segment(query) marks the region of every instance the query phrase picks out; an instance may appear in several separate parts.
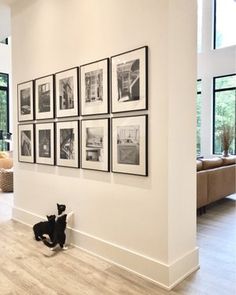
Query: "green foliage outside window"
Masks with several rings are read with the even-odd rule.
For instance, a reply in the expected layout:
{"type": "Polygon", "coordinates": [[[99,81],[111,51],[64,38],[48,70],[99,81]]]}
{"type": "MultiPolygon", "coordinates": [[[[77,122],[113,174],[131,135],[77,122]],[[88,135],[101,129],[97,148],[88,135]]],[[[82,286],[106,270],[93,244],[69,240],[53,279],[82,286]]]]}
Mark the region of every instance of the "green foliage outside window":
{"type": "Polygon", "coordinates": [[[235,142],[236,108],[236,74],[231,76],[222,77],[218,78],[215,78],[215,107],[214,112],[215,116],[214,135],[214,154],[222,154],[223,150],[222,144],[220,138],[220,134],[223,126],[228,126],[232,127],[233,136],[234,138],[230,146],[229,150],[230,154],[235,154],[235,142]]]}
{"type": "Polygon", "coordinates": [[[197,83],[197,99],[196,104],[197,118],[197,122],[196,143],[196,152],[198,156],[201,154],[201,107],[202,103],[201,94],[201,80],[198,80],[197,83]]]}
{"type": "MultiPolygon", "coordinates": [[[[8,130],[8,75],[0,73],[0,130],[3,130],[3,132],[7,132],[8,130]]],[[[0,150],[6,150],[7,148],[7,144],[2,140],[0,140],[0,150]]]]}
{"type": "Polygon", "coordinates": [[[8,75],[0,73],[0,88],[1,86],[4,87],[8,87],[8,75]]]}

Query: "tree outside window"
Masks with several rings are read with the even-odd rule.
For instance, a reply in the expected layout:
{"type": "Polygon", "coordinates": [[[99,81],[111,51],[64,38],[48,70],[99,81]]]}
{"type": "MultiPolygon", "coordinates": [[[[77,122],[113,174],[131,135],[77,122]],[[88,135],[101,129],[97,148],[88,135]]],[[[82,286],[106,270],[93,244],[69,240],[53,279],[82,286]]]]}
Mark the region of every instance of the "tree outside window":
{"type": "MultiPolygon", "coordinates": [[[[8,74],[0,73],[0,133],[6,133],[9,131],[9,112],[8,108],[9,98],[9,83],[8,74]]],[[[1,139],[0,142],[0,150],[7,150],[8,148],[8,144],[6,143],[1,139]]],[[[0,139],[1,137],[1,135],[3,134],[0,134],[0,139]]]]}
{"type": "Polygon", "coordinates": [[[201,153],[201,110],[202,104],[201,87],[201,79],[200,79],[198,80],[197,81],[197,98],[196,102],[197,120],[197,124],[196,141],[196,151],[198,157],[201,153]]]}
{"type": "Polygon", "coordinates": [[[220,77],[215,77],[214,80],[214,118],[213,127],[213,154],[220,154],[223,152],[223,148],[221,140],[221,136],[222,129],[226,127],[230,128],[233,138],[232,142],[229,149],[230,154],[235,154],[236,148],[236,142],[235,138],[236,130],[235,131],[236,125],[236,74],[220,77]]]}

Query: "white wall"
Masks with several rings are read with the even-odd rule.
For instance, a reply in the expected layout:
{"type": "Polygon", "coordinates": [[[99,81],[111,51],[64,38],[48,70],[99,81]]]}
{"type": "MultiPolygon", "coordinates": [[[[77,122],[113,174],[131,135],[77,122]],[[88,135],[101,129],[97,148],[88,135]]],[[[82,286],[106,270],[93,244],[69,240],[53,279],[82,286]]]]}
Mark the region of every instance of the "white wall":
{"type": "MultiPolygon", "coordinates": [[[[202,50],[200,54],[198,54],[198,79],[202,79],[202,118],[201,141],[201,155],[205,157],[212,157],[213,148],[212,145],[213,119],[213,98],[212,94],[213,84],[213,77],[231,74],[236,73],[236,46],[232,46],[215,50],[213,50],[213,16],[213,0],[204,0],[203,3],[202,26],[203,30],[202,41],[202,50]]],[[[232,34],[234,33],[232,29],[232,34]]]]}
{"type": "MultiPolygon", "coordinates": [[[[39,217],[55,211],[56,202],[65,203],[75,214],[72,234],[74,243],[85,249],[132,270],[155,281],[165,288],[169,288],[198,267],[198,256],[196,246],[195,151],[195,92],[196,70],[196,0],[167,0],[119,0],[74,0],[68,1],[44,0],[26,1],[13,4],[12,12],[13,64],[14,96],[16,101],[16,84],[25,81],[113,55],[145,45],[149,45],[149,178],[109,173],[18,163],[15,157],[15,197],[14,218],[29,224],[37,221],[39,217]]],[[[17,124],[15,120],[15,135],[17,131],[17,124]]],[[[13,116],[17,118],[16,107],[13,116]]]]}
{"type": "Polygon", "coordinates": [[[5,4],[1,4],[2,1],[0,1],[0,40],[2,40],[10,36],[10,8],[9,6],[5,4]]]}

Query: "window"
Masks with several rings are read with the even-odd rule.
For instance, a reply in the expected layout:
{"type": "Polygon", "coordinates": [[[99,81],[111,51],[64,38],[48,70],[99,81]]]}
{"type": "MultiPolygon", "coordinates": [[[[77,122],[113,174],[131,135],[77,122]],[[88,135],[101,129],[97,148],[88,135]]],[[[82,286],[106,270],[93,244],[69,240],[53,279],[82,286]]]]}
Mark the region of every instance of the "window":
{"type": "Polygon", "coordinates": [[[223,126],[228,126],[232,135],[232,142],[230,146],[229,151],[231,154],[235,154],[236,148],[235,132],[236,116],[236,74],[232,74],[227,76],[215,77],[213,81],[213,121],[213,154],[221,154],[223,151],[222,142],[221,144],[220,136],[223,126]]]}
{"type": "Polygon", "coordinates": [[[236,1],[234,0],[214,0],[214,49],[216,49],[229,46],[236,45],[236,36],[235,32],[236,24],[236,1]]]}
{"type": "Polygon", "coordinates": [[[197,123],[196,146],[196,151],[198,157],[201,153],[201,109],[202,105],[201,92],[201,79],[198,79],[197,82],[197,99],[196,103],[197,117],[197,123]]]}
{"type": "Polygon", "coordinates": [[[0,150],[8,150],[9,146],[3,139],[3,135],[4,133],[8,133],[9,129],[9,81],[8,74],[0,73],[0,150]]]}

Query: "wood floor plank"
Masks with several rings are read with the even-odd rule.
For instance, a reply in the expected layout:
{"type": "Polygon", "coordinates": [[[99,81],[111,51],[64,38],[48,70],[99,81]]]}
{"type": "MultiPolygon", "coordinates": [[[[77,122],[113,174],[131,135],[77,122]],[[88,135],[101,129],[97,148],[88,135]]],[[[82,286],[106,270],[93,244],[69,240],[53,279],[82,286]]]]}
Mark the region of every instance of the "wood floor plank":
{"type": "Polygon", "coordinates": [[[0,295],[125,295],[231,295],[236,294],[236,221],[235,199],[225,199],[207,209],[207,213],[199,217],[197,230],[201,269],[187,278],[170,292],[161,289],[157,285],[134,274],[109,263],[101,259],[72,246],[66,251],[50,251],[42,242],[38,242],[33,239],[33,232],[29,227],[14,221],[10,220],[10,211],[11,207],[6,198],[2,204],[0,195],[0,290],[0,295]]]}

